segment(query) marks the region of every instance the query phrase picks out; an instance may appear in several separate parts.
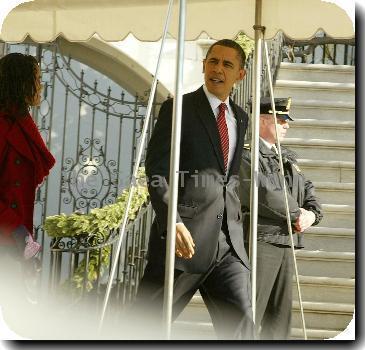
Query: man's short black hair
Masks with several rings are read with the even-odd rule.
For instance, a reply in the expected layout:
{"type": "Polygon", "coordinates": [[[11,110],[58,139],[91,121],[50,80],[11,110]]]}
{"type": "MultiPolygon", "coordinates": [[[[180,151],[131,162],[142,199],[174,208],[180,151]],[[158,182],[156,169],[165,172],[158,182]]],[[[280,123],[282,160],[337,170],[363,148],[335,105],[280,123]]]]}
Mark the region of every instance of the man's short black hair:
{"type": "Polygon", "coordinates": [[[244,68],[246,59],[246,56],[244,51],[240,45],[236,42],[230,39],[222,39],[212,44],[208,50],[206,56],[207,59],[213,47],[218,45],[228,47],[235,49],[239,57],[240,64],[240,68],[244,68]]]}

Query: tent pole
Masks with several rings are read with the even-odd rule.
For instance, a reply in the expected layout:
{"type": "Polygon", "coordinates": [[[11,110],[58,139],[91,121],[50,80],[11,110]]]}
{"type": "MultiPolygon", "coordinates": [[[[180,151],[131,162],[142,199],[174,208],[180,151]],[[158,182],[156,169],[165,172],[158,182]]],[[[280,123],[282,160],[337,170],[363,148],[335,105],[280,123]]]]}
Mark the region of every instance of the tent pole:
{"type": "Polygon", "coordinates": [[[163,325],[166,339],[170,339],[171,335],[172,309],[173,303],[173,288],[174,276],[175,254],[176,226],[176,215],[178,196],[179,165],[180,155],[181,124],[182,106],[183,80],[184,49],[185,33],[186,11],[186,0],[180,0],[179,5],[179,28],[177,45],[175,87],[175,94],[173,104],[172,127],[170,164],[169,183],[169,197],[166,248],[165,273],[164,295],[163,306],[163,325]]]}
{"type": "Polygon", "coordinates": [[[124,211],[123,218],[116,249],[112,267],[108,282],[106,291],[102,307],[101,318],[100,318],[98,331],[100,332],[102,328],[106,310],[110,294],[112,284],[118,261],[117,256],[118,258],[126,227],[128,220],[128,214],[135,189],[139,166],[141,161],[143,151],[145,146],[145,142],[148,128],[150,124],[149,122],[153,105],[153,103],[157,87],[159,70],[163,51],[171,16],[173,0],[169,0],[167,13],[163,31],[159,53],[156,65],[155,73],[152,84],[145,117],[141,136],[138,148],[133,172],[129,189],[129,193],[127,203],[124,211]]]}
{"type": "Polygon", "coordinates": [[[262,44],[264,27],[261,26],[262,6],[262,0],[256,0],[255,19],[255,23],[254,27],[255,33],[254,75],[253,84],[253,101],[252,106],[253,108],[251,124],[252,122],[251,153],[252,160],[251,165],[251,174],[250,197],[250,261],[252,270],[251,279],[251,284],[252,292],[251,294],[252,302],[253,322],[256,323],[256,281],[257,259],[257,231],[258,201],[258,176],[259,146],[259,124],[260,102],[260,89],[262,58],[261,60],[262,50],[262,44]]]}
{"type": "Polygon", "coordinates": [[[273,115],[275,126],[276,139],[279,158],[279,164],[282,177],[283,181],[283,188],[285,204],[286,212],[287,224],[290,240],[292,253],[293,255],[294,266],[298,296],[299,303],[300,307],[301,317],[303,332],[304,339],[307,340],[307,338],[305,322],[303,306],[299,281],[299,278],[295,253],[293,237],[292,232],[292,224],[290,218],[290,213],[289,209],[287,188],[286,183],[283,164],[282,158],[280,138],[279,139],[278,132],[277,121],[274,97],[273,87],[272,83],[271,70],[269,59],[268,50],[266,41],[264,41],[265,55],[267,68],[267,72],[269,81],[269,86],[273,115]]]}

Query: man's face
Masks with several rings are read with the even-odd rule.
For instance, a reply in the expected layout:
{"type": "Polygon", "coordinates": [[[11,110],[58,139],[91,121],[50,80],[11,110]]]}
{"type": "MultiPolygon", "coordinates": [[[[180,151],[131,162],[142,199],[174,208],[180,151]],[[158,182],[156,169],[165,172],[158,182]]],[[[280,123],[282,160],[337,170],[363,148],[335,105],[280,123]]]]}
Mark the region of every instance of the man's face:
{"type": "MultiPolygon", "coordinates": [[[[260,115],[260,137],[261,137],[268,142],[272,144],[276,142],[275,124],[274,122],[273,115],[269,114],[263,114],[265,115],[260,115]]],[[[277,120],[278,136],[280,141],[283,141],[289,128],[289,124],[287,120],[288,119],[284,119],[277,115],[277,120]]]]}
{"type": "Polygon", "coordinates": [[[213,94],[222,101],[225,101],[229,95],[234,83],[243,79],[245,75],[245,70],[241,68],[238,54],[235,49],[219,45],[215,45],[212,49],[207,58],[203,62],[203,68],[205,84],[209,92],[213,94]]]}

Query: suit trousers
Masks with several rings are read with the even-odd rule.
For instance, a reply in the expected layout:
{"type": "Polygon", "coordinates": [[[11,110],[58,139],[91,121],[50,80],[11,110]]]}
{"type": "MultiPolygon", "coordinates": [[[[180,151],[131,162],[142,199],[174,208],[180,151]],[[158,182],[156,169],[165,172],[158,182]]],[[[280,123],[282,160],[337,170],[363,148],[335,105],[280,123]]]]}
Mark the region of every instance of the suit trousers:
{"type": "MultiPolygon", "coordinates": [[[[193,274],[178,270],[174,272],[174,286],[172,319],[175,320],[192,298],[195,293],[199,290],[211,317],[215,331],[219,339],[253,339],[254,327],[252,318],[250,272],[225,240],[225,234],[221,232],[217,249],[216,257],[205,274],[193,274]]],[[[132,307],[133,315],[139,314],[139,325],[144,324],[143,330],[148,330],[144,336],[148,338],[159,338],[162,334],[161,323],[162,317],[164,286],[164,271],[153,266],[147,264],[137,295],[136,301],[132,307]]]]}
{"type": "Polygon", "coordinates": [[[291,318],[292,308],[292,286],[293,264],[293,257],[290,247],[275,245],[269,243],[258,241],[257,248],[257,273],[256,282],[257,286],[256,297],[256,331],[259,335],[259,339],[270,340],[284,340],[290,337],[291,318]]]}

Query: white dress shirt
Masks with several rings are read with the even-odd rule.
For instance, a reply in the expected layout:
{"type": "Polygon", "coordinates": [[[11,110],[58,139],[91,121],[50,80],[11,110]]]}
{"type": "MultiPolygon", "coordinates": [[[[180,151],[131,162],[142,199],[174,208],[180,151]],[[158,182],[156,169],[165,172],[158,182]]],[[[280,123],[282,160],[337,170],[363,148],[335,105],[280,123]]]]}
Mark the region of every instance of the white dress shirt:
{"type": "Polygon", "coordinates": [[[272,151],[277,154],[278,154],[278,150],[276,146],[276,144],[269,143],[269,142],[264,139],[260,137],[260,138],[265,145],[272,151]]]}
{"type": "Polygon", "coordinates": [[[234,154],[236,146],[237,138],[237,121],[235,117],[232,109],[229,102],[229,97],[224,101],[222,101],[214,95],[208,91],[207,87],[203,84],[203,89],[209,102],[215,117],[217,119],[219,112],[219,106],[221,103],[225,103],[227,107],[226,111],[225,109],[226,122],[228,130],[229,142],[229,148],[227,168],[227,173],[228,173],[234,154]]]}
{"type": "Polygon", "coordinates": [[[276,144],[272,144],[261,137],[260,138],[261,140],[271,151],[272,147],[276,144]]]}

